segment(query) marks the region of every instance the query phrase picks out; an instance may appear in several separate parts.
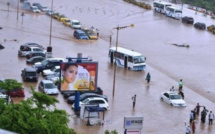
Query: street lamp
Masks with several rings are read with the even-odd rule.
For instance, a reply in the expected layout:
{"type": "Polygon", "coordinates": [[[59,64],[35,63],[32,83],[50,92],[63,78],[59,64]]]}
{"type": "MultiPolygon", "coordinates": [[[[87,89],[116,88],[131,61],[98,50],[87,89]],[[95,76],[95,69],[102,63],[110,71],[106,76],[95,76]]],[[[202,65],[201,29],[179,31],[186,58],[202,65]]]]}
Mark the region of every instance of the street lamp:
{"type": "Polygon", "coordinates": [[[51,43],[52,29],[52,20],[53,6],[53,0],[52,0],[51,7],[51,15],[50,19],[51,17],[50,24],[50,31],[49,42],[49,46],[47,48],[47,56],[45,57],[50,58],[52,57],[52,50],[51,43]]]}
{"type": "Polygon", "coordinates": [[[10,2],[7,2],[8,10],[8,12],[9,14],[9,10],[10,2]]]}
{"type": "MultiPolygon", "coordinates": [[[[116,47],[115,58],[116,56],[118,46],[118,42],[119,30],[130,27],[132,27],[133,29],[134,25],[135,24],[132,24],[128,26],[123,26],[119,27],[119,25],[116,27],[112,29],[116,29],[117,31],[116,43],[116,47]]],[[[114,72],[113,85],[113,94],[112,94],[114,97],[115,89],[115,84],[116,70],[116,61],[115,59],[114,72]]]]}
{"type": "Polygon", "coordinates": [[[17,0],[17,20],[18,22],[18,18],[19,14],[18,16],[19,12],[19,4],[20,0],[17,0]]]}
{"type": "Polygon", "coordinates": [[[23,24],[23,17],[25,16],[24,12],[21,13],[22,19],[22,26],[23,24]]]}

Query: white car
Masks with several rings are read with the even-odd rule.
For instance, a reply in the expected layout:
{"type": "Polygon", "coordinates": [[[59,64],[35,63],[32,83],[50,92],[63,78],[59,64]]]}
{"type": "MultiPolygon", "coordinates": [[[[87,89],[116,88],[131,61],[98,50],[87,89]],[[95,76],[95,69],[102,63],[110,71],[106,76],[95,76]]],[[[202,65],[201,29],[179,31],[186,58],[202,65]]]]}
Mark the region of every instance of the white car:
{"type": "MultiPolygon", "coordinates": [[[[87,98],[84,100],[79,102],[79,106],[82,107],[80,106],[84,104],[95,105],[99,105],[99,107],[104,108],[107,110],[110,110],[110,108],[107,102],[104,98],[98,97],[89,97],[91,98],[87,98]]],[[[74,103],[72,106],[73,110],[75,106],[75,105],[74,103]]]]}
{"type": "Polygon", "coordinates": [[[47,12],[49,10],[48,7],[42,7],[39,9],[43,12],[47,12]]]}
{"type": "MultiPolygon", "coordinates": [[[[7,95],[4,94],[0,92],[0,99],[4,99],[5,101],[5,105],[7,101],[7,95]]],[[[10,97],[9,95],[8,102],[11,103],[12,101],[10,97]]]]}
{"type": "Polygon", "coordinates": [[[43,76],[52,75],[58,72],[60,72],[60,66],[55,66],[50,69],[43,70],[42,74],[43,76]]]}
{"type": "Polygon", "coordinates": [[[39,87],[39,90],[46,94],[52,95],[55,94],[59,94],[59,92],[57,88],[53,82],[49,80],[42,80],[39,84],[38,89],[39,87]]]}
{"type": "Polygon", "coordinates": [[[59,60],[63,62],[65,62],[67,61],[63,58],[49,58],[42,61],[43,62],[38,62],[34,63],[33,67],[37,67],[42,65],[44,63],[48,61],[55,60],[59,60]]]}
{"type": "Polygon", "coordinates": [[[171,106],[180,107],[185,107],[186,105],[186,103],[178,93],[178,92],[169,91],[167,92],[163,92],[161,95],[161,100],[171,105],[171,106]]]}
{"type": "Polygon", "coordinates": [[[81,29],[81,25],[80,21],[76,20],[71,20],[70,26],[75,29],[81,29]]]}
{"type": "Polygon", "coordinates": [[[40,13],[40,11],[38,7],[36,6],[31,6],[31,8],[32,12],[36,13],[40,13]]]}

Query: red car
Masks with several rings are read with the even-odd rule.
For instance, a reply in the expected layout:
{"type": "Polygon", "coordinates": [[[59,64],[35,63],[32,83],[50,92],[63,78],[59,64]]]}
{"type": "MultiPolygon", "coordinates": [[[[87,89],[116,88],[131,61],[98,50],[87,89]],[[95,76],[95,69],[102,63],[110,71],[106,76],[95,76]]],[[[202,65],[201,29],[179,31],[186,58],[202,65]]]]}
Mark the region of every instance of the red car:
{"type": "MultiPolygon", "coordinates": [[[[10,97],[25,97],[24,89],[20,88],[15,89],[9,91],[11,92],[9,93],[10,97]]],[[[7,94],[7,91],[3,89],[0,89],[0,92],[4,94],[7,94]]]]}

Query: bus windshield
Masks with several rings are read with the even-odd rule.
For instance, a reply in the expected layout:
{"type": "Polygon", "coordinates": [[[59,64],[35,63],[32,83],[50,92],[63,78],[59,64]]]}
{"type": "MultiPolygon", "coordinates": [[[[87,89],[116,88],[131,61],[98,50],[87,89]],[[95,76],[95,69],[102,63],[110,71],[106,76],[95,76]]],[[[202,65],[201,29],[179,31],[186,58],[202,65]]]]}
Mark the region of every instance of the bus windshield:
{"type": "Polygon", "coordinates": [[[145,62],[145,58],[142,56],[136,56],[133,58],[134,64],[140,63],[144,63],[145,62]]]}

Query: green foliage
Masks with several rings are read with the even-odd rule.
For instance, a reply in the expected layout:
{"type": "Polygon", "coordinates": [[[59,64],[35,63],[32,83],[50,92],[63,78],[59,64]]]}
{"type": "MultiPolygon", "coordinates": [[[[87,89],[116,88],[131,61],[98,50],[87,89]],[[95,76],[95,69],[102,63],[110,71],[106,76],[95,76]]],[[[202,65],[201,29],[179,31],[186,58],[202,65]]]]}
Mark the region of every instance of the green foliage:
{"type": "Polygon", "coordinates": [[[69,121],[68,117],[70,116],[63,110],[59,110],[55,108],[55,103],[59,102],[53,97],[47,95],[40,92],[36,92],[32,89],[32,97],[22,101],[18,104],[14,104],[4,105],[5,102],[1,101],[0,102],[0,126],[1,128],[23,134],[77,134],[74,130],[69,128],[67,124],[69,121]]]}
{"type": "Polygon", "coordinates": [[[4,89],[8,91],[13,89],[16,88],[21,88],[22,87],[22,83],[17,82],[17,80],[11,79],[5,79],[4,82],[0,82],[0,88],[4,89]]]}
{"type": "Polygon", "coordinates": [[[213,0],[183,0],[184,2],[193,6],[195,6],[203,8],[207,10],[214,11],[215,9],[215,1],[213,0]]]}
{"type": "Polygon", "coordinates": [[[105,130],[105,134],[117,134],[119,133],[115,130],[114,130],[110,132],[109,130],[105,130]]]}

